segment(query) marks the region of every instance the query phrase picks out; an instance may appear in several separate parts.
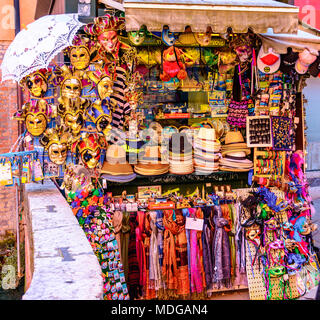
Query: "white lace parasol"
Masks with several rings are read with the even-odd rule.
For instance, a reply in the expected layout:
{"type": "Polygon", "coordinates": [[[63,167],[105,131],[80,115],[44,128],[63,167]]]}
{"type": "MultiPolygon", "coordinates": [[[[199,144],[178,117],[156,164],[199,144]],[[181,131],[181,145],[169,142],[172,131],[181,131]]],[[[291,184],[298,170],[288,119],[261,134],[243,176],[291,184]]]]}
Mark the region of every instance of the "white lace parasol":
{"type": "Polygon", "coordinates": [[[22,78],[31,73],[42,68],[47,68],[50,63],[55,56],[64,49],[72,44],[72,40],[79,29],[83,24],[78,19],[78,14],[61,14],[57,15],[50,15],[42,17],[28,25],[27,28],[18,33],[13,41],[8,48],[4,56],[1,67],[2,71],[2,81],[9,80],[13,80],[19,82],[22,78]]]}

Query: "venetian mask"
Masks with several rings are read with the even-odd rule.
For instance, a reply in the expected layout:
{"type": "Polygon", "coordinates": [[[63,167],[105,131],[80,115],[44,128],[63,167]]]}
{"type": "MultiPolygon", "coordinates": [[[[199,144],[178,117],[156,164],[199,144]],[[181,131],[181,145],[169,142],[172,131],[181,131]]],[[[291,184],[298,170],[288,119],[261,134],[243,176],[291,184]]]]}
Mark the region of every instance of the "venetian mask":
{"type": "Polygon", "coordinates": [[[81,138],[81,140],[76,142],[73,147],[73,149],[77,148],[80,154],[81,159],[83,163],[87,168],[91,169],[95,168],[98,164],[100,159],[101,152],[101,148],[106,146],[105,140],[101,137],[96,134],[84,134],[81,138]]]}
{"type": "Polygon", "coordinates": [[[40,140],[40,142],[45,148],[48,152],[49,157],[50,161],[58,165],[61,165],[65,163],[67,157],[68,145],[70,141],[71,137],[70,133],[62,127],[59,129],[50,128],[46,130],[43,136],[40,140]]]}
{"type": "Polygon", "coordinates": [[[240,63],[244,63],[251,59],[252,55],[252,48],[248,45],[241,45],[243,46],[236,47],[235,50],[237,54],[240,61],[240,63]]]}
{"type": "Polygon", "coordinates": [[[210,44],[211,38],[211,33],[195,33],[195,37],[197,42],[198,42],[199,45],[204,46],[208,46],[210,44]]]}
{"type": "Polygon", "coordinates": [[[111,129],[111,125],[112,117],[111,112],[109,108],[110,104],[110,100],[96,100],[88,112],[88,115],[91,120],[95,123],[97,130],[97,131],[102,133],[106,136],[111,129]]]}
{"type": "Polygon", "coordinates": [[[61,88],[61,95],[67,98],[74,99],[78,97],[80,97],[81,93],[82,86],[81,82],[78,78],[72,77],[70,78],[68,78],[62,83],[61,88]]]}
{"type": "Polygon", "coordinates": [[[177,33],[170,32],[169,28],[165,28],[165,26],[162,31],[162,40],[167,46],[171,46],[174,45],[177,39],[177,33]]]}
{"type": "Polygon", "coordinates": [[[119,45],[119,41],[117,33],[115,30],[109,30],[111,31],[106,31],[101,34],[98,36],[98,40],[99,42],[106,51],[110,53],[115,54],[118,50],[119,45]]]}
{"type": "Polygon", "coordinates": [[[73,67],[77,70],[83,70],[87,68],[89,66],[90,62],[90,54],[88,49],[84,46],[75,46],[71,48],[70,53],[70,62],[73,67]]]}
{"type": "Polygon", "coordinates": [[[113,93],[113,81],[110,76],[105,76],[99,81],[97,85],[97,89],[100,99],[104,99],[111,96],[110,95],[113,93]]]}
{"type": "Polygon", "coordinates": [[[40,136],[45,130],[47,126],[47,119],[45,115],[41,113],[37,113],[33,114],[34,113],[28,113],[26,116],[25,123],[26,121],[26,128],[28,132],[34,136],[40,136]]]}
{"type": "Polygon", "coordinates": [[[140,30],[142,31],[130,31],[128,34],[129,39],[132,44],[137,46],[142,44],[144,41],[146,37],[146,34],[144,30],[140,30]]]}
{"type": "Polygon", "coordinates": [[[23,114],[21,117],[21,119],[25,120],[26,128],[29,133],[34,136],[40,136],[46,129],[48,123],[48,119],[49,119],[52,113],[51,105],[50,107],[45,100],[41,99],[42,100],[33,100],[25,104],[23,108],[23,114]]]}
{"type": "Polygon", "coordinates": [[[82,128],[84,123],[83,114],[82,112],[78,112],[74,113],[70,112],[67,112],[64,116],[63,120],[66,127],[70,128],[73,135],[75,135],[79,134],[82,128]]]}
{"type": "Polygon", "coordinates": [[[36,97],[38,98],[43,96],[46,92],[48,88],[47,81],[45,75],[37,71],[26,77],[24,81],[26,89],[30,92],[31,96],[36,97]]]}
{"type": "Polygon", "coordinates": [[[58,114],[62,117],[63,123],[67,128],[71,131],[72,135],[77,136],[80,132],[84,124],[84,113],[89,104],[87,100],[82,98],[72,99],[67,98],[62,96],[58,100],[59,103],[58,108],[58,114]]]}

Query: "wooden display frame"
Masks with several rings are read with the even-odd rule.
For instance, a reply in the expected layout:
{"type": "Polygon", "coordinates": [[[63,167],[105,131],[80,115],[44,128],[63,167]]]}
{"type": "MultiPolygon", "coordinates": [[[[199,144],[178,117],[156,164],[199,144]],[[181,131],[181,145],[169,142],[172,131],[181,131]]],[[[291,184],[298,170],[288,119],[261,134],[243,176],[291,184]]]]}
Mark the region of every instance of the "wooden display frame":
{"type": "MultiPolygon", "coordinates": [[[[271,174],[259,174],[258,171],[257,163],[258,159],[259,156],[263,156],[265,153],[265,151],[260,151],[256,148],[254,148],[254,160],[253,158],[254,166],[254,176],[258,177],[267,178],[275,177],[277,175],[271,174]]],[[[279,152],[282,159],[282,168],[281,173],[283,173],[279,176],[277,176],[283,180],[285,176],[285,166],[286,152],[284,151],[276,151],[278,154],[279,152]]]]}
{"type": "Polygon", "coordinates": [[[246,119],[246,133],[247,145],[249,148],[260,147],[272,147],[272,132],[271,121],[271,117],[269,116],[248,116],[246,119]],[[258,120],[261,119],[269,119],[269,133],[270,143],[266,144],[267,143],[255,144],[250,142],[250,121],[253,120],[258,120]]]}

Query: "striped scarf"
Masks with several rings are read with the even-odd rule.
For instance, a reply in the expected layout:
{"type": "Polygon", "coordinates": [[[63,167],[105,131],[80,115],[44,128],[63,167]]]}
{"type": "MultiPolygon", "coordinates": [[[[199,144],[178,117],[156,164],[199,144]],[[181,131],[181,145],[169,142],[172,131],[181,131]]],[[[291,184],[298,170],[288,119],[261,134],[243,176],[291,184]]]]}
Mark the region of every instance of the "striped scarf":
{"type": "Polygon", "coordinates": [[[124,120],[124,116],[130,113],[131,107],[130,109],[130,104],[126,101],[125,94],[127,90],[126,79],[126,72],[124,68],[117,66],[116,69],[116,78],[114,82],[112,95],[110,97],[112,102],[117,105],[117,106],[112,115],[112,121],[111,123],[112,127],[121,130],[123,129],[124,120]]]}
{"type": "Polygon", "coordinates": [[[157,210],[156,221],[156,223],[155,224],[158,230],[157,235],[158,252],[159,258],[159,262],[161,269],[163,265],[163,243],[164,231],[165,229],[163,223],[163,211],[161,210],[157,210]]]}

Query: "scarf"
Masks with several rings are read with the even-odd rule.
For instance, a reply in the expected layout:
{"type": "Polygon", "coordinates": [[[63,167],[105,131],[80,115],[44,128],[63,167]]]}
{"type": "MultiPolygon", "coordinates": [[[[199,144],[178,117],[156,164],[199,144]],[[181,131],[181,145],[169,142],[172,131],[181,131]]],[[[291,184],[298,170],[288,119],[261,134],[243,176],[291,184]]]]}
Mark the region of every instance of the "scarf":
{"type": "Polygon", "coordinates": [[[121,237],[120,233],[122,226],[122,220],[123,216],[122,212],[117,210],[117,211],[114,212],[112,222],[114,229],[115,237],[117,241],[119,250],[120,260],[123,264],[122,260],[121,253],[121,237]]]}
{"type": "Polygon", "coordinates": [[[143,243],[143,236],[145,217],[145,213],[142,211],[138,211],[137,214],[137,224],[138,224],[136,228],[136,246],[137,258],[139,266],[139,282],[140,286],[144,287],[146,283],[145,260],[146,258],[145,253],[145,249],[143,243]]]}
{"type": "Polygon", "coordinates": [[[203,207],[202,209],[204,217],[204,221],[202,237],[203,249],[203,254],[204,268],[207,287],[207,290],[211,289],[213,282],[213,272],[214,274],[213,268],[212,247],[214,232],[214,227],[211,222],[212,207],[203,207]]]}
{"type": "MultiPolygon", "coordinates": [[[[190,249],[190,256],[189,254],[190,261],[189,266],[190,264],[190,278],[191,294],[193,295],[193,299],[196,298],[204,298],[204,290],[206,286],[205,280],[205,276],[203,266],[203,256],[202,251],[203,253],[201,237],[202,231],[192,230],[188,230],[189,235],[190,249]]],[[[199,208],[188,208],[189,215],[188,216],[192,218],[197,218],[202,219],[203,217],[202,210],[199,208]]]]}
{"type": "Polygon", "coordinates": [[[150,239],[152,231],[151,229],[150,222],[150,214],[148,211],[145,215],[144,225],[145,225],[143,236],[144,240],[143,240],[145,256],[145,267],[144,265],[146,279],[145,284],[144,292],[145,294],[145,299],[149,300],[154,299],[156,298],[156,294],[153,286],[153,289],[150,282],[150,239]]]}
{"type": "Polygon", "coordinates": [[[121,249],[121,254],[123,267],[126,281],[128,281],[128,269],[129,271],[128,258],[129,242],[130,226],[129,222],[130,214],[127,212],[123,212],[122,224],[120,237],[121,249]]]}
{"type": "Polygon", "coordinates": [[[176,222],[178,227],[178,231],[175,238],[176,255],[177,263],[177,280],[178,284],[177,293],[181,299],[185,299],[189,296],[190,292],[190,286],[188,268],[188,259],[187,244],[187,240],[185,226],[185,218],[181,210],[175,210],[176,218],[176,222]]]}
{"type": "Polygon", "coordinates": [[[159,262],[161,269],[163,265],[163,243],[164,231],[165,229],[163,225],[163,212],[162,210],[158,210],[157,212],[156,219],[156,223],[155,223],[158,230],[157,231],[157,240],[158,246],[159,262]]]}
{"type": "Polygon", "coordinates": [[[166,294],[167,298],[171,299],[173,298],[177,298],[177,290],[178,286],[177,275],[177,261],[175,243],[175,235],[178,231],[178,227],[174,220],[174,210],[164,210],[163,223],[165,228],[163,242],[163,254],[164,258],[163,261],[162,274],[166,289],[166,294]]]}
{"type": "Polygon", "coordinates": [[[224,227],[228,225],[228,220],[223,217],[221,207],[215,204],[214,209],[215,213],[214,218],[215,229],[212,249],[214,260],[213,266],[214,270],[214,282],[219,289],[223,285],[230,288],[231,272],[231,266],[230,247],[228,235],[224,227]]]}
{"type": "Polygon", "coordinates": [[[131,211],[129,218],[130,230],[129,240],[128,253],[128,279],[127,283],[129,291],[130,298],[135,299],[139,297],[140,292],[140,274],[139,265],[137,257],[136,242],[136,230],[137,226],[136,213],[131,211]]]}
{"type": "Polygon", "coordinates": [[[149,272],[150,284],[150,288],[154,289],[156,292],[156,296],[158,296],[161,289],[163,289],[163,285],[160,265],[159,261],[159,257],[157,240],[157,236],[156,217],[157,213],[154,211],[152,211],[148,214],[150,214],[150,227],[151,229],[149,259],[150,259],[149,272]]]}

